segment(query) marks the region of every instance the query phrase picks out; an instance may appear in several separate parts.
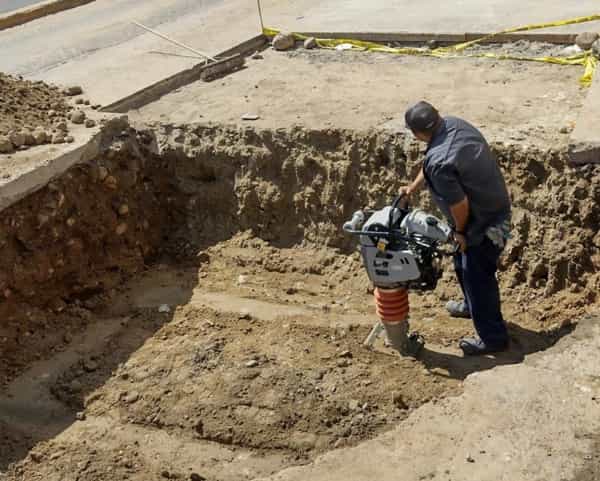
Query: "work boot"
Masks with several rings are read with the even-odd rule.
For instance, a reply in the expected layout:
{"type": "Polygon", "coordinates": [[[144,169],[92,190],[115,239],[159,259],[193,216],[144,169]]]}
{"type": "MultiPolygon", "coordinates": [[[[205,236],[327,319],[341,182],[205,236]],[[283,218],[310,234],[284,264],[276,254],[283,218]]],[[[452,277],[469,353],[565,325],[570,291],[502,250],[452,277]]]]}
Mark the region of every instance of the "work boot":
{"type": "Polygon", "coordinates": [[[446,305],[446,309],[451,316],[457,318],[471,318],[471,316],[469,308],[465,301],[458,301],[450,300],[446,305]]]}
{"type": "Polygon", "coordinates": [[[494,353],[502,352],[508,349],[508,341],[500,344],[488,345],[481,340],[481,339],[477,337],[475,338],[468,338],[462,339],[459,343],[459,347],[463,352],[464,356],[473,356],[484,355],[494,353]]]}

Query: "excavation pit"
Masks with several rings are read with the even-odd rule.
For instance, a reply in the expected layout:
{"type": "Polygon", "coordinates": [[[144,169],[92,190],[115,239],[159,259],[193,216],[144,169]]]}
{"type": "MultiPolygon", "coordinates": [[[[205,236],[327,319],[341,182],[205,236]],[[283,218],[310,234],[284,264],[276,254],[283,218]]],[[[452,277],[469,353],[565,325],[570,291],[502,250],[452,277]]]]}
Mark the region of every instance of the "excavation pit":
{"type": "MultiPolygon", "coordinates": [[[[403,359],[380,344],[371,352],[361,346],[375,319],[369,285],[353,240],[343,235],[340,227],[359,206],[383,206],[418,168],[419,147],[406,136],[377,131],[243,128],[194,124],[156,124],[150,127],[126,127],[103,143],[98,155],[74,166],[47,185],[0,213],[2,324],[1,468],[7,479],[59,479],[77,474],[79,480],[112,479],[190,479],[192,472],[208,479],[255,479],[310,460],[323,452],[356,444],[391,429],[419,407],[460,393],[465,376],[500,365],[520,362],[527,355],[547,348],[572,331],[574,322],[595,303],[598,290],[600,167],[569,168],[565,151],[493,144],[514,201],[514,236],[501,264],[500,279],[512,342],[509,353],[473,360],[463,359],[456,348],[459,338],[472,332],[470,321],[449,318],[441,306],[458,293],[449,265],[436,292],[411,294],[411,322],[428,343],[419,360],[403,359]]],[[[419,204],[433,210],[424,193],[419,204]]]]}

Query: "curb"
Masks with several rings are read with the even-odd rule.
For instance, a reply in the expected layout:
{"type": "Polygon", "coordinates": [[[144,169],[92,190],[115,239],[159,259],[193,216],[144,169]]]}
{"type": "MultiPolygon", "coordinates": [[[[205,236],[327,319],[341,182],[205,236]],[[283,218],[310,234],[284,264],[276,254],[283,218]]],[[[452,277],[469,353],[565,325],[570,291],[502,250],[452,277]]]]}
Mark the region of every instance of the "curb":
{"type": "Polygon", "coordinates": [[[93,2],[95,0],[49,0],[32,6],[23,8],[0,16],[0,31],[24,24],[43,17],[57,13],[93,2]]]}

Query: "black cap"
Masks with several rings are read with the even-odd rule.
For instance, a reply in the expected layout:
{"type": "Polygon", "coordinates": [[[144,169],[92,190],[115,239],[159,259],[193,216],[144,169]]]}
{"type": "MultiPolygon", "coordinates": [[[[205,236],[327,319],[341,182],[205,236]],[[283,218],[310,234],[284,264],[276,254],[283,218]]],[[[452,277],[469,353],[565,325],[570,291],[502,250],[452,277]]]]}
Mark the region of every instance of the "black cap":
{"type": "Polygon", "coordinates": [[[414,131],[425,132],[431,130],[438,122],[440,118],[438,111],[433,106],[427,102],[421,101],[406,111],[405,120],[407,127],[414,131]]]}

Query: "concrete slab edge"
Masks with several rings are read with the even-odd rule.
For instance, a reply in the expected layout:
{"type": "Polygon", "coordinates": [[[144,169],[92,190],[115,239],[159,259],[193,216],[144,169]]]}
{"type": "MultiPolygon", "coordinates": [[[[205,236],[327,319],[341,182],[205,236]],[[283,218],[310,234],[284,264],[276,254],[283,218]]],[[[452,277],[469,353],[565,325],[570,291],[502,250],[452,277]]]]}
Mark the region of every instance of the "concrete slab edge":
{"type": "Polygon", "coordinates": [[[0,211],[1,211],[48,184],[52,179],[61,175],[73,165],[91,160],[101,152],[102,146],[107,144],[113,137],[129,127],[127,116],[109,120],[96,135],[83,144],[66,153],[48,161],[45,165],[40,166],[26,173],[3,185],[0,191],[0,211]]]}
{"type": "Polygon", "coordinates": [[[578,165],[592,163],[600,163],[600,130],[597,128],[600,123],[600,72],[597,72],[592,85],[589,89],[585,102],[576,122],[576,126],[571,135],[569,142],[569,158],[571,163],[578,165]]]}
{"type": "MultiPolygon", "coordinates": [[[[175,74],[102,108],[102,111],[114,113],[124,113],[131,110],[140,108],[148,104],[177,89],[201,79],[205,70],[210,69],[211,65],[201,63],[190,68],[175,74]]],[[[224,58],[231,57],[235,55],[247,55],[264,48],[267,43],[267,38],[261,34],[218,54],[215,58],[224,58]]]]}
{"type": "Polygon", "coordinates": [[[40,18],[90,3],[96,0],[50,0],[17,10],[0,16],[0,31],[27,23],[40,18]]]}
{"type": "MultiPolygon", "coordinates": [[[[422,33],[400,32],[296,32],[302,35],[318,38],[326,38],[341,39],[346,38],[364,41],[376,42],[380,43],[383,42],[416,43],[421,44],[431,40],[434,40],[441,44],[452,44],[476,40],[492,35],[494,33],[466,33],[462,34],[450,33],[422,33]]],[[[515,42],[521,40],[525,40],[539,42],[570,45],[575,43],[576,34],[536,33],[515,33],[496,35],[492,38],[482,41],[482,44],[515,42]]]]}

